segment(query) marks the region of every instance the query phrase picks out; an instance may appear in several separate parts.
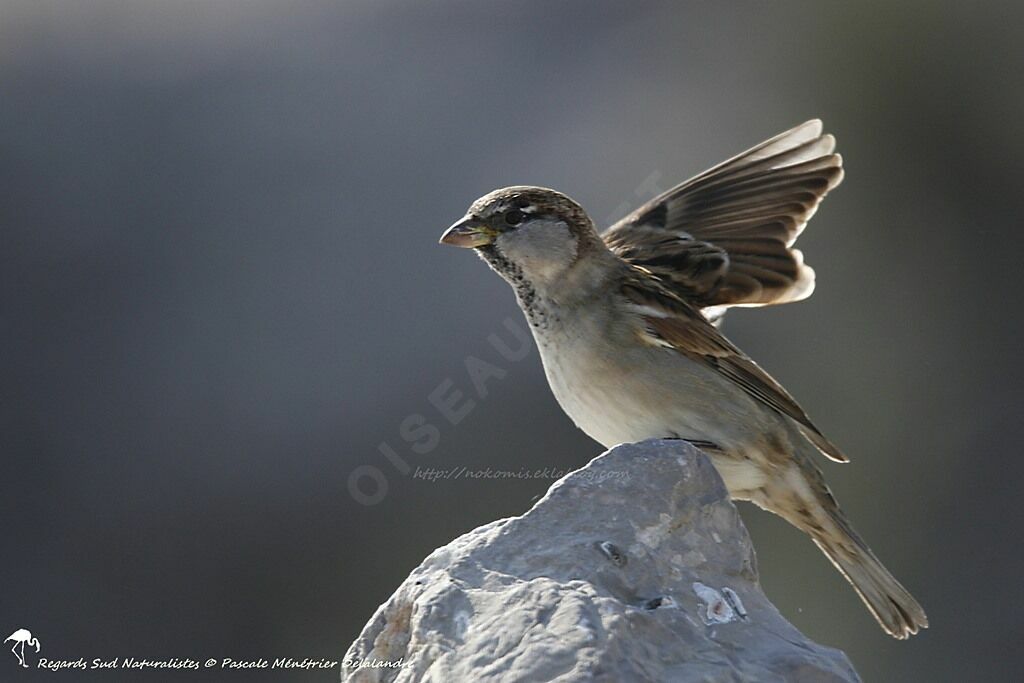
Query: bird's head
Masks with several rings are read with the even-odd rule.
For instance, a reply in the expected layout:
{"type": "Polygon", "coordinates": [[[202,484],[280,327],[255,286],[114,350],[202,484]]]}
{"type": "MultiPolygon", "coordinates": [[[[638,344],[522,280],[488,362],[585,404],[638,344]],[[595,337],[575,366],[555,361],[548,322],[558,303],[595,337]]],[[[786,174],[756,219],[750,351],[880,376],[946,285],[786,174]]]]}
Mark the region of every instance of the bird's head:
{"type": "Polygon", "coordinates": [[[589,250],[602,243],[594,230],[592,220],[575,201],[556,191],[539,187],[515,186],[493,191],[474,202],[465,216],[449,228],[439,240],[442,244],[475,249],[503,277],[514,285],[521,284],[524,279],[531,285],[545,286],[560,278],[589,250]]]}

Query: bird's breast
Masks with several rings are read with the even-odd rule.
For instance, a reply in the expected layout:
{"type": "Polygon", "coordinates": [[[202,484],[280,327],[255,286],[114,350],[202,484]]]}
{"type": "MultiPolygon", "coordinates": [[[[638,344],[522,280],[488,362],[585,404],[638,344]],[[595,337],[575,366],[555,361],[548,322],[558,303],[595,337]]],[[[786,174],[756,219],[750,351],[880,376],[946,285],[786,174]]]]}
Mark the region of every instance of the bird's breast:
{"type": "Polygon", "coordinates": [[[707,367],[673,350],[644,345],[615,324],[589,324],[566,325],[534,333],[550,386],[559,404],[579,428],[606,447],[651,438],[679,438],[709,441],[729,449],[746,450],[759,440],[759,431],[771,425],[760,424],[764,411],[756,409],[749,397],[707,367]]]}

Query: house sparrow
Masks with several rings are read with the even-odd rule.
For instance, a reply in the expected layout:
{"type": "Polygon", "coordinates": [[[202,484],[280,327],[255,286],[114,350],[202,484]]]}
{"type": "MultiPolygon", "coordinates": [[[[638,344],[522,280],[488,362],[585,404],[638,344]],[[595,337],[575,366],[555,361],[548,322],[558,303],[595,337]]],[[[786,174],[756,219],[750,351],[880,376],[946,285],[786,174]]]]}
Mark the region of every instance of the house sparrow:
{"type": "Polygon", "coordinates": [[[808,533],[853,587],[886,632],[901,640],[929,625],[924,610],[873,554],[839,508],[815,462],[818,452],[837,462],[848,460],[820,431],[788,392],[715,328],[727,307],[762,306],[800,300],[812,294],[815,275],[792,245],[826,193],[840,183],[844,172],[831,135],[823,135],[821,121],[812,120],[777,136],[665,192],[599,235],[591,218],[573,199],[549,189],[521,186],[498,189],[473,203],[465,217],[446,230],[440,242],[473,249],[512,286],[532,329],[553,394],[578,427],[606,447],[651,438],[678,438],[693,442],[709,455],[734,499],[751,501],[808,533]]]}

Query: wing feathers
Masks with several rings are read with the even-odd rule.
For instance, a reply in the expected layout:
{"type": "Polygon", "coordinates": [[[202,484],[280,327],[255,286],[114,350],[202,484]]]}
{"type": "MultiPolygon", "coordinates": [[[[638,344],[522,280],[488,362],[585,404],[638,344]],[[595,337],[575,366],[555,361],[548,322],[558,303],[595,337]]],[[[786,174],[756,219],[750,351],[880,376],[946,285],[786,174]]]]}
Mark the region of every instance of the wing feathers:
{"type": "Polygon", "coordinates": [[[791,248],[824,196],[843,180],[842,159],[835,151],[835,138],[822,133],[822,122],[812,119],[706,171],[659,196],[604,233],[603,237],[610,248],[627,261],[647,268],[697,307],[756,306],[796,301],[810,295],[814,287],[814,271],[804,264],[801,253],[791,248]],[[708,258],[713,262],[702,266],[693,261],[708,258]]]}
{"type": "Polygon", "coordinates": [[[626,278],[621,288],[622,294],[633,306],[633,310],[640,318],[651,343],[669,348],[706,365],[741,388],[749,395],[777,412],[794,420],[806,436],[828,457],[839,462],[847,462],[848,458],[820,432],[796,401],[779,383],[718,332],[716,328],[684,301],[664,288],[660,283],[642,270],[634,269],[626,278]]]}

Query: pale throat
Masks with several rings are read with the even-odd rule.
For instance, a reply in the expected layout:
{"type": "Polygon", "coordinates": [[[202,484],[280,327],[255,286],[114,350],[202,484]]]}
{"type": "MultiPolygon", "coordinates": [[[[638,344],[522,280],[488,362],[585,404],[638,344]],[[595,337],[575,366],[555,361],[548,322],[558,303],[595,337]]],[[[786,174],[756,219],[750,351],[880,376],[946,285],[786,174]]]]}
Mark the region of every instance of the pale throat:
{"type": "Polygon", "coordinates": [[[578,241],[563,221],[555,220],[534,220],[518,229],[499,238],[498,248],[523,271],[524,275],[537,287],[546,288],[550,286],[572,266],[578,255],[578,241]]]}

